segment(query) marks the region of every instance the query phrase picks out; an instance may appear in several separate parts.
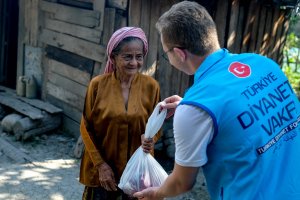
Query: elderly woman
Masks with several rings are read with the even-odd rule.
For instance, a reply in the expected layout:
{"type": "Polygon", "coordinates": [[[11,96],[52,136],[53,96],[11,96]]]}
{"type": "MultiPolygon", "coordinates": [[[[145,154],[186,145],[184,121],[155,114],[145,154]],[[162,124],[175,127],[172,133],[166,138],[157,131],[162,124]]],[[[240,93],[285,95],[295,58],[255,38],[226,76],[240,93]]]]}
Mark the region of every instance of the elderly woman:
{"type": "Polygon", "coordinates": [[[144,134],[147,120],[157,104],[160,100],[160,89],[158,83],[151,77],[139,73],[139,69],[143,66],[143,62],[148,50],[147,40],[145,34],[140,28],[132,27],[125,27],[116,31],[110,39],[107,48],[108,61],[103,75],[99,75],[92,79],[87,90],[83,114],[80,129],[85,146],[85,151],[81,161],[80,174],[80,182],[85,185],[83,199],[95,200],[102,199],[114,200],[115,199],[132,199],[117,188],[117,185],[128,160],[138,147],[142,145],[145,152],[153,152],[154,143],[160,134],[159,132],[153,139],[145,139],[144,134]]]}

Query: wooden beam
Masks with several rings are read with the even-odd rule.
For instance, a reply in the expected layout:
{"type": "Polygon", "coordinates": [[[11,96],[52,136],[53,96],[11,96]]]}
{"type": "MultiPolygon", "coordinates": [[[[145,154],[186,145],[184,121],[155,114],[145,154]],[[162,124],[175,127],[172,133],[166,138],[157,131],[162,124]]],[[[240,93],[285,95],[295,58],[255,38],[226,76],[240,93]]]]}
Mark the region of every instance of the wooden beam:
{"type": "Polygon", "coordinates": [[[114,31],[115,23],[116,9],[112,8],[105,8],[105,14],[104,23],[104,27],[106,27],[103,31],[103,33],[102,42],[100,42],[106,46],[110,38],[114,31]]]}
{"type": "Polygon", "coordinates": [[[267,18],[266,15],[267,11],[265,6],[262,6],[260,11],[259,18],[260,19],[258,19],[260,23],[259,24],[257,36],[257,38],[255,42],[255,53],[260,53],[260,49],[262,45],[263,38],[265,30],[266,18],[267,18]]]}
{"type": "Polygon", "coordinates": [[[101,31],[94,29],[77,25],[68,23],[65,22],[52,19],[50,19],[46,17],[45,19],[45,23],[44,24],[45,28],[51,30],[66,34],[74,36],[86,40],[97,43],[100,43],[101,35],[101,31]]]}
{"type": "Polygon", "coordinates": [[[27,32],[29,35],[29,42],[28,44],[34,47],[37,47],[38,43],[39,25],[39,18],[40,20],[39,13],[39,0],[30,0],[32,1],[27,1],[27,4],[29,4],[30,8],[26,10],[25,11],[25,16],[29,17],[27,18],[25,18],[25,22],[27,30],[27,32]]]}
{"type": "Polygon", "coordinates": [[[100,13],[100,22],[97,28],[96,26],[96,29],[100,31],[102,36],[104,23],[105,7],[105,1],[103,0],[86,0],[89,1],[93,1],[93,10],[94,10],[100,13]]]}
{"type": "Polygon", "coordinates": [[[272,22],[273,15],[273,11],[272,8],[267,8],[267,15],[265,27],[264,32],[262,44],[259,53],[263,55],[267,56],[268,51],[270,43],[271,35],[271,29],[273,25],[272,22]]]}
{"type": "Polygon", "coordinates": [[[227,22],[228,8],[228,4],[229,6],[228,0],[220,0],[222,1],[218,1],[217,5],[217,9],[214,16],[214,20],[216,24],[218,36],[221,47],[222,47],[226,48],[227,46],[226,32],[227,22]]]}
{"type": "MultiPolygon", "coordinates": [[[[81,97],[84,98],[86,93],[86,89],[87,87],[80,84],[63,76],[52,71],[53,72],[50,72],[48,76],[48,80],[49,82],[54,84],[59,87],[63,88],[65,90],[81,97]]],[[[80,76],[80,74],[77,75],[80,76]]]]}
{"type": "Polygon", "coordinates": [[[233,0],[231,6],[231,10],[230,21],[228,35],[227,47],[229,50],[230,51],[235,52],[235,48],[234,43],[235,45],[238,30],[238,26],[239,12],[239,0],[233,0]]]}
{"type": "Polygon", "coordinates": [[[128,0],[107,0],[107,2],[108,6],[120,9],[125,11],[127,8],[128,4],[128,0]]]}
{"type": "Polygon", "coordinates": [[[100,22],[100,13],[97,11],[88,10],[74,7],[66,6],[65,6],[61,4],[48,2],[44,0],[41,0],[40,5],[41,10],[47,12],[51,13],[54,18],[55,19],[75,24],[92,28],[94,27],[98,27],[100,22]]]}
{"type": "Polygon", "coordinates": [[[258,19],[259,16],[257,16],[259,13],[259,8],[256,1],[251,1],[249,5],[249,6],[246,23],[245,30],[243,35],[243,39],[242,43],[241,52],[244,52],[253,51],[253,48],[252,50],[250,49],[251,43],[251,42],[255,41],[257,29],[258,19]]]}
{"type": "Polygon", "coordinates": [[[49,73],[54,72],[58,74],[75,82],[84,86],[88,86],[88,85],[90,81],[91,75],[88,73],[79,69],[73,67],[49,58],[44,58],[48,60],[47,61],[46,67],[49,68],[49,73]]]}
{"type": "Polygon", "coordinates": [[[47,52],[47,57],[70,66],[71,66],[89,74],[91,74],[93,70],[94,62],[93,60],[83,57],[73,53],[56,47],[50,46],[49,45],[45,48],[46,54],[47,52]]]}
{"type": "Polygon", "coordinates": [[[47,94],[47,101],[51,102],[54,105],[59,105],[61,109],[62,107],[63,113],[63,114],[74,121],[78,123],[80,123],[81,118],[83,109],[83,107],[75,107],[55,97],[50,94],[47,94]]]}
{"type": "Polygon", "coordinates": [[[280,16],[280,12],[279,8],[273,8],[273,13],[274,11],[272,23],[273,24],[270,30],[270,40],[269,45],[268,52],[267,56],[275,60],[276,55],[275,51],[276,53],[278,50],[278,46],[276,46],[276,35],[278,31],[279,33],[280,16]]]}
{"type": "Polygon", "coordinates": [[[62,3],[68,5],[81,8],[88,9],[92,10],[93,4],[92,5],[92,0],[88,1],[76,0],[57,0],[58,3],[62,3]]]}
{"type": "Polygon", "coordinates": [[[26,103],[25,103],[18,99],[12,97],[4,93],[0,93],[0,103],[13,109],[22,114],[26,116],[28,116],[32,119],[39,119],[43,118],[42,111],[39,109],[29,105],[26,103]]]}
{"type": "Polygon", "coordinates": [[[160,16],[160,12],[158,8],[157,10],[157,5],[159,5],[159,0],[154,0],[150,2],[152,3],[151,4],[150,20],[149,27],[150,27],[149,32],[148,38],[149,44],[149,51],[147,57],[147,61],[148,62],[144,63],[144,69],[147,70],[152,66],[154,62],[157,62],[158,58],[158,47],[160,42],[160,38],[158,33],[155,27],[155,25],[160,16]]]}
{"type": "MultiPolygon", "coordinates": [[[[24,20],[25,12],[25,1],[27,0],[19,0],[19,6],[18,31],[18,38],[17,61],[17,72],[16,76],[18,77],[24,75],[24,64],[25,44],[24,46],[25,40],[25,31],[26,33],[25,26],[25,18],[24,20]]],[[[18,78],[17,79],[18,81],[18,78]]],[[[16,83],[17,85],[17,82],[16,83]]]]}
{"type": "Polygon", "coordinates": [[[4,138],[0,137],[0,148],[1,152],[4,152],[4,154],[13,160],[17,163],[21,163],[20,164],[24,163],[33,162],[33,159],[22,151],[17,148],[11,144],[6,140],[4,138]]]}
{"type": "Polygon", "coordinates": [[[63,128],[64,132],[66,132],[71,135],[72,135],[76,138],[80,136],[80,124],[75,121],[71,119],[66,116],[64,116],[63,119],[63,128]]]}
{"type": "Polygon", "coordinates": [[[46,85],[46,90],[47,94],[49,94],[64,102],[69,104],[74,107],[79,108],[83,108],[85,98],[84,98],[69,91],[65,89],[50,82],[47,82],[46,85]]]}
{"type": "Polygon", "coordinates": [[[84,57],[89,58],[96,61],[103,62],[105,58],[105,48],[101,45],[90,42],[74,37],[64,34],[52,31],[47,29],[43,29],[41,34],[40,35],[40,39],[43,43],[66,50],[84,57]]]}
{"type": "Polygon", "coordinates": [[[282,63],[279,63],[279,55],[283,52],[280,52],[281,39],[283,30],[284,15],[285,15],[283,10],[280,10],[278,21],[277,24],[278,22],[278,31],[276,33],[275,44],[274,49],[276,49],[276,51],[274,53],[274,60],[275,60],[280,64],[282,63]]]}
{"type": "MultiPolygon", "coordinates": [[[[141,15],[141,0],[130,0],[129,3],[129,11],[128,22],[129,26],[133,26],[140,27],[141,15]]],[[[159,9],[158,10],[159,12],[159,9]]]]}

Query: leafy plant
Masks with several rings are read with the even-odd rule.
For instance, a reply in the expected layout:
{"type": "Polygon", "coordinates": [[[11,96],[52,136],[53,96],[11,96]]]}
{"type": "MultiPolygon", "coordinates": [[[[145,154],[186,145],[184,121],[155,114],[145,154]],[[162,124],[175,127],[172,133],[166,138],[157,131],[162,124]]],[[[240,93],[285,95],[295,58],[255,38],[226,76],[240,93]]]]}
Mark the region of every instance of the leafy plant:
{"type": "MultiPolygon", "coordinates": [[[[300,40],[298,36],[295,33],[296,30],[291,29],[291,32],[288,34],[286,42],[284,49],[284,58],[282,68],[283,72],[285,73],[289,80],[294,90],[298,96],[299,98],[300,96],[300,40]]],[[[299,16],[296,15],[292,20],[292,24],[293,26],[297,24],[298,23],[300,23],[299,16]]]]}
{"type": "Polygon", "coordinates": [[[289,80],[289,81],[291,84],[291,85],[298,97],[300,97],[300,73],[298,72],[294,72],[294,70],[289,66],[287,66],[282,69],[285,74],[289,80]]]}

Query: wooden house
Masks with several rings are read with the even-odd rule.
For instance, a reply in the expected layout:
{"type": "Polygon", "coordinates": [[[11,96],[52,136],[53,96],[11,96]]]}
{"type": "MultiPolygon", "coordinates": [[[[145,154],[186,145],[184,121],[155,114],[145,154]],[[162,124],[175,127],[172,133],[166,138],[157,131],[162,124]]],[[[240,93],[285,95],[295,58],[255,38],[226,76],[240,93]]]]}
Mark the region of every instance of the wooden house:
{"type": "MultiPolygon", "coordinates": [[[[182,95],[193,79],[174,69],[161,57],[162,49],[159,36],[155,28],[155,24],[160,15],[179,0],[1,0],[0,27],[0,84],[15,89],[18,78],[24,75],[34,77],[38,87],[38,98],[57,106],[63,110],[63,130],[78,138],[79,132],[79,125],[87,87],[92,77],[102,73],[106,62],[106,45],[110,37],[115,30],[123,26],[139,26],[145,31],[149,42],[149,53],[142,72],[152,76],[161,83],[162,99],[172,94],[182,95]]],[[[212,0],[208,1],[197,0],[209,10],[217,25],[220,43],[224,47],[235,53],[244,52],[256,52],[270,57],[279,63],[282,63],[282,51],[289,25],[289,17],[292,9],[298,1],[260,0],[212,0]]]]}

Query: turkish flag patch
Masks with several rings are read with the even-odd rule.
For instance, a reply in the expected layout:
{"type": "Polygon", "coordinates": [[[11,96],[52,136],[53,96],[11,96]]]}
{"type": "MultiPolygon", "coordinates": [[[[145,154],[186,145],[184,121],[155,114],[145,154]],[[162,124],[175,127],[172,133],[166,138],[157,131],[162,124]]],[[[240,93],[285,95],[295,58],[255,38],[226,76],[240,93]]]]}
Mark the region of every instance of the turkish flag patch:
{"type": "Polygon", "coordinates": [[[251,75],[251,69],[249,65],[239,62],[235,62],[231,63],[228,69],[228,71],[235,75],[236,77],[241,78],[245,78],[251,75]]]}

